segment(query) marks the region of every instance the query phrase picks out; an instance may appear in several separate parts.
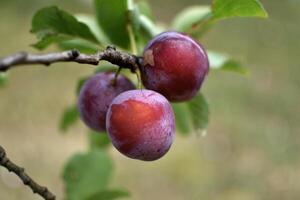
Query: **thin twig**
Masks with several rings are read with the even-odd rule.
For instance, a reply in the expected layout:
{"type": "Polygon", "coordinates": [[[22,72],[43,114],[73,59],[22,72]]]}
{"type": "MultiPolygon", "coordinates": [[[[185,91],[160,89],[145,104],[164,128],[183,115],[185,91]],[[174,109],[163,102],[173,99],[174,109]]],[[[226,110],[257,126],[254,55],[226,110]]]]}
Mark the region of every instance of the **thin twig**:
{"type": "Polygon", "coordinates": [[[6,155],[5,149],[0,145],[0,165],[7,169],[9,171],[14,173],[22,180],[24,184],[28,186],[32,189],[33,193],[37,193],[38,194],[46,200],[55,200],[55,195],[50,192],[46,187],[42,186],[37,183],[27,174],[25,172],[24,168],[22,168],[18,166],[8,159],[6,155]]]}
{"type": "Polygon", "coordinates": [[[73,50],[55,53],[41,54],[32,54],[25,52],[20,52],[0,59],[0,71],[6,71],[14,67],[19,65],[38,64],[43,64],[47,66],[53,63],[60,62],[76,62],[82,64],[98,65],[101,60],[104,60],[123,68],[127,68],[134,72],[139,68],[141,61],[139,57],[122,52],[117,51],[114,47],[108,46],[104,51],[89,55],[81,53],[77,50],[73,50]]]}

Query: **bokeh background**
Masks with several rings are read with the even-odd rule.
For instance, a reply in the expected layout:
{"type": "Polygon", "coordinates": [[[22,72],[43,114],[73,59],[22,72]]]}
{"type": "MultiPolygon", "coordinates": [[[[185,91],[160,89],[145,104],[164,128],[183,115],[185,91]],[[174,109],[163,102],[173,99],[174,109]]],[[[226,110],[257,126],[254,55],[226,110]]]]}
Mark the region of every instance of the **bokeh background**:
{"type": "MultiPolygon", "coordinates": [[[[226,52],[244,63],[250,70],[250,75],[246,76],[212,70],[202,90],[210,103],[211,117],[207,135],[204,137],[194,134],[183,136],[178,135],[170,152],[161,160],[149,164],[125,158],[111,147],[109,153],[115,163],[115,172],[111,186],[122,187],[132,192],[132,200],[168,199],[177,200],[221,199],[226,200],[300,200],[300,159],[299,155],[300,145],[300,63],[299,59],[300,41],[300,0],[262,0],[270,16],[269,20],[253,19],[234,19],[221,22],[208,32],[201,42],[209,49],[226,52]]],[[[37,181],[46,185],[61,199],[63,198],[63,184],[60,177],[64,162],[73,154],[87,149],[86,129],[82,123],[72,127],[68,134],[62,135],[58,129],[58,122],[64,108],[76,101],[74,89],[78,77],[90,74],[94,69],[76,64],[57,64],[48,68],[37,66],[31,66],[10,71],[8,86],[0,89],[0,144],[6,148],[11,159],[25,168],[37,181]]],[[[68,11],[75,13],[93,13],[91,1],[82,0],[0,0],[0,55],[5,55],[21,50],[36,52],[29,45],[35,41],[35,37],[29,33],[31,18],[36,10],[43,6],[55,4],[68,11]]],[[[29,199],[41,199],[20,183],[14,175],[0,168],[0,200],[29,199]]],[[[198,0],[150,0],[158,20],[167,23],[185,6],[211,2],[198,0]]]]}

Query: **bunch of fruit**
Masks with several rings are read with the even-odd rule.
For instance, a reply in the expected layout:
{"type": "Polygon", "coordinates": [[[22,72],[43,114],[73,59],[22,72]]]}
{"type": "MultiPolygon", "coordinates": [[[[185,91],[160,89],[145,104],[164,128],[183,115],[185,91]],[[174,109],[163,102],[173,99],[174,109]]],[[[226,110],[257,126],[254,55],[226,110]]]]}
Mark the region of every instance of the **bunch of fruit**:
{"type": "Polygon", "coordinates": [[[101,132],[106,130],[113,145],[123,154],[131,158],[147,161],[157,160],[167,153],[171,146],[175,135],[175,117],[170,102],[181,102],[189,100],[197,94],[209,70],[209,64],[207,55],[203,47],[187,35],[175,32],[164,32],[149,42],[144,51],[143,56],[143,62],[140,68],[142,82],[146,89],[136,89],[133,83],[123,75],[116,76],[114,72],[98,73],[87,80],[81,89],[78,102],[78,108],[82,119],[89,128],[101,132]]]}

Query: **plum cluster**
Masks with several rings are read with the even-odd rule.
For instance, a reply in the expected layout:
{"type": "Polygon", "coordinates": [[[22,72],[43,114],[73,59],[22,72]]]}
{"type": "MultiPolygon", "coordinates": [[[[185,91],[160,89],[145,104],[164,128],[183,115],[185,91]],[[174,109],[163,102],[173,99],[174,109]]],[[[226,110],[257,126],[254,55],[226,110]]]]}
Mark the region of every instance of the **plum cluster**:
{"type": "Polygon", "coordinates": [[[165,32],[152,39],[144,50],[143,59],[143,63],[140,68],[143,85],[147,89],[136,89],[132,82],[123,75],[116,76],[114,72],[98,73],[85,82],[80,92],[78,102],[78,108],[82,119],[88,127],[100,132],[106,130],[112,143],[118,151],[130,158],[148,161],[157,160],[167,153],[171,146],[175,135],[175,117],[170,102],[179,102],[186,101],[194,97],[199,90],[208,72],[209,66],[207,55],[203,47],[187,35],[175,32],[165,32]]]}

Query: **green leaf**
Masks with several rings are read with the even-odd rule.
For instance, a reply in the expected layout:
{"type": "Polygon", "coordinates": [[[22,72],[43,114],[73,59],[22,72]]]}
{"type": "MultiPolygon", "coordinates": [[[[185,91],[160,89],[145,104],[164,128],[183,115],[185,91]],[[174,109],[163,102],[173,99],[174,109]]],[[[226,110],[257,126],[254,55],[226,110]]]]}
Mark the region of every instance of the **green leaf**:
{"type": "Polygon", "coordinates": [[[133,0],[127,0],[127,28],[129,36],[131,51],[134,54],[138,54],[138,46],[137,42],[140,35],[140,28],[139,15],[140,15],[139,10],[136,4],[134,4],[133,0]]]}
{"type": "Polygon", "coordinates": [[[83,39],[99,44],[98,40],[95,37],[87,25],[83,23],[78,21],[75,17],[68,13],[54,6],[50,7],[47,7],[40,10],[35,14],[32,20],[32,27],[31,32],[37,35],[39,41],[34,46],[39,49],[43,49],[50,45],[50,44],[60,42],[66,40],[77,38],[83,39]]]}
{"type": "Polygon", "coordinates": [[[68,40],[58,41],[58,47],[64,50],[70,50],[74,49],[78,50],[82,53],[91,54],[93,54],[99,51],[99,46],[92,43],[88,41],[80,39],[72,39],[68,40]]]}
{"type": "Polygon", "coordinates": [[[74,16],[81,22],[85,23],[90,29],[91,31],[95,36],[101,43],[102,44],[106,46],[111,44],[108,38],[105,34],[101,27],[99,25],[97,20],[95,16],[91,15],[83,14],[78,14],[74,16]]]}
{"type": "Polygon", "coordinates": [[[177,103],[173,104],[173,109],[175,113],[176,119],[176,127],[178,132],[185,135],[190,133],[193,132],[199,132],[203,131],[207,128],[208,124],[209,116],[209,112],[208,103],[207,103],[203,94],[199,93],[191,100],[187,102],[183,103],[177,103]]]}
{"type": "Polygon", "coordinates": [[[245,75],[249,73],[250,72],[246,69],[248,68],[243,67],[240,62],[233,60],[229,60],[225,63],[224,64],[221,69],[227,71],[236,72],[241,74],[245,74],[245,75]]]}
{"type": "Polygon", "coordinates": [[[130,196],[129,192],[121,190],[104,190],[102,191],[101,191],[93,195],[86,199],[87,200],[113,200],[121,198],[129,197],[130,196]]]}
{"type": "Polygon", "coordinates": [[[37,49],[42,50],[49,46],[50,45],[54,43],[60,43],[64,41],[66,41],[72,39],[72,37],[64,35],[47,35],[46,37],[42,36],[39,41],[34,44],[32,44],[33,47],[37,49]]]}
{"type": "Polygon", "coordinates": [[[105,132],[101,133],[95,132],[96,131],[91,131],[87,134],[89,134],[89,140],[90,148],[93,149],[103,149],[107,148],[110,144],[110,140],[108,136],[105,132]]]}
{"type": "Polygon", "coordinates": [[[145,46],[149,41],[151,39],[155,36],[163,31],[161,27],[153,22],[153,16],[149,16],[151,15],[151,9],[149,5],[148,5],[146,1],[139,1],[138,4],[134,4],[133,0],[127,0],[128,4],[128,13],[129,32],[131,27],[133,27],[133,31],[130,36],[131,36],[131,46],[137,49],[140,54],[142,52],[145,46]],[[132,40],[134,39],[135,41],[132,40]]]}
{"type": "Polygon", "coordinates": [[[96,10],[96,14],[98,22],[103,31],[110,40],[112,42],[117,45],[122,47],[123,48],[128,48],[129,46],[129,37],[127,29],[127,0],[94,0],[96,10]]]}
{"type": "Polygon", "coordinates": [[[213,69],[223,70],[228,71],[234,72],[242,74],[248,74],[248,69],[243,66],[242,66],[240,62],[234,60],[227,56],[227,55],[211,51],[209,51],[208,54],[210,64],[210,68],[213,69]]]}
{"type": "Polygon", "coordinates": [[[210,9],[208,6],[193,6],[189,7],[178,14],[172,23],[172,27],[176,30],[181,32],[185,32],[189,34],[195,38],[201,37],[213,24],[219,20],[227,18],[236,17],[268,17],[267,13],[260,2],[257,0],[213,0],[213,3],[210,9]]]}
{"type": "Polygon", "coordinates": [[[127,12],[128,20],[128,24],[132,26],[135,32],[139,32],[140,28],[140,23],[139,18],[140,12],[138,6],[135,4],[134,4],[133,0],[127,0],[127,12]]]}
{"type": "Polygon", "coordinates": [[[86,199],[87,200],[112,200],[121,198],[128,197],[130,196],[129,192],[121,190],[104,190],[102,191],[101,191],[93,195],[86,199]]]}
{"type": "Polygon", "coordinates": [[[112,172],[112,162],[108,156],[103,152],[99,150],[94,150],[84,154],[77,154],[72,157],[67,163],[64,169],[63,176],[64,183],[66,188],[66,194],[68,200],[80,200],[85,199],[98,192],[106,188],[111,176],[112,172]]]}
{"type": "Polygon", "coordinates": [[[59,126],[61,131],[66,132],[68,129],[69,128],[77,122],[79,118],[79,114],[76,105],[74,105],[67,108],[66,108],[60,121],[60,125],[59,126]]]}
{"type": "Polygon", "coordinates": [[[93,54],[104,48],[104,46],[106,46],[110,44],[109,40],[108,39],[101,28],[99,26],[96,19],[95,20],[94,16],[83,14],[77,14],[75,16],[77,20],[84,23],[89,27],[91,31],[97,38],[97,40],[101,42],[101,45],[86,40],[80,39],[63,40],[63,41],[59,43],[59,47],[64,50],[76,49],[83,53],[89,54],[93,54]]]}
{"type": "Polygon", "coordinates": [[[140,11],[140,13],[146,16],[151,19],[154,19],[154,17],[151,7],[148,2],[149,1],[143,0],[140,1],[139,2],[138,0],[137,5],[140,11]]]}
{"type": "Polygon", "coordinates": [[[209,117],[209,109],[208,104],[203,94],[199,93],[200,94],[196,95],[193,99],[186,103],[190,111],[192,117],[192,121],[193,125],[195,131],[202,131],[206,129],[207,129],[209,117]]]}
{"type": "Polygon", "coordinates": [[[155,36],[164,31],[164,29],[160,26],[154,23],[151,19],[146,16],[141,14],[139,17],[139,21],[142,29],[147,35],[148,36],[151,38],[155,37],[155,36]]]}
{"type": "Polygon", "coordinates": [[[80,91],[85,82],[90,78],[88,77],[82,77],[78,79],[76,89],[76,93],[78,97],[80,92],[80,91]]]}
{"type": "Polygon", "coordinates": [[[185,9],[176,16],[172,24],[174,24],[172,26],[176,31],[185,32],[189,32],[193,31],[194,32],[198,29],[203,29],[203,27],[209,20],[212,14],[209,6],[192,6],[185,9]]]}
{"type": "Polygon", "coordinates": [[[8,81],[7,77],[7,73],[5,73],[1,72],[0,75],[0,87],[4,87],[7,83],[7,79],[8,81]]]}
{"type": "Polygon", "coordinates": [[[175,113],[176,122],[176,126],[177,132],[181,133],[181,134],[185,135],[193,131],[194,130],[193,127],[191,116],[191,114],[188,108],[186,103],[174,103],[173,105],[172,103],[174,113],[175,113]]]}
{"type": "Polygon", "coordinates": [[[262,4],[257,0],[213,0],[212,9],[214,15],[213,19],[221,19],[233,17],[261,17],[265,18],[269,16],[268,15],[262,4]]]}

